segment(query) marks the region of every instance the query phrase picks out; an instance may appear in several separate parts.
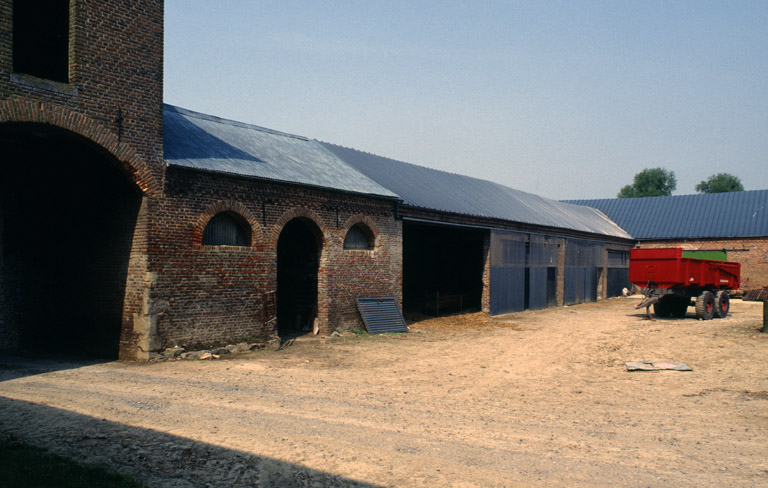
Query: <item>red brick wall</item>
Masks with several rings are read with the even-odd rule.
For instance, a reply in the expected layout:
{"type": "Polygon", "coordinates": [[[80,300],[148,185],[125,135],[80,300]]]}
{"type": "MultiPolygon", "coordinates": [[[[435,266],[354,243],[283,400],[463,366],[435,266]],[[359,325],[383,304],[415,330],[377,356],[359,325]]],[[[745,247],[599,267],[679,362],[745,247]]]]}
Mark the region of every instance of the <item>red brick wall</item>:
{"type": "Polygon", "coordinates": [[[401,222],[394,220],[394,205],[391,201],[316,189],[172,168],[167,170],[165,194],[153,226],[163,236],[151,245],[151,258],[157,278],[152,287],[153,299],[160,301],[166,309],[158,319],[157,331],[164,346],[218,344],[242,340],[265,340],[276,336],[276,330],[264,324],[263,295],[276,289],[276,247],[281,230],[286,223],[297,217],[308,219],[316,225],[322,235],[322,247],[318,277],[318,315],[321,333],[363,327],[353,298],[357,296],[394,296],[401,302],[401,222]],[[205,246],[201,244],[203,230],[209,218],[222,210],[231,210],[243,216],[252,230],[253,242],[249,247],[205,246]],[[357,223],[364,223],[375,235],[375,248],[369,251],[343,250],[343,242],[348,228],[357,223]]]}
{"type": "MultiPolygon", "coordinates": [[[[163,30],[163,0],[126,0],[118,2],[106,2],[99,0],[70,1],[69,83],[59,83],[13,72],[13,25],[12,18],[13,0],[0,0],[0,131],[20,123],[29,128],[34,124],[43,130],[55,127],[83,137],[92,145],[109,156],[102,159],[103,164],[119,165],[144,194],[141,213],[135,229],[123,313],[121,357],[133,358],[137,342],[132,318],[145,312],[144,295],[151,281],[147,272],[147,246],[151,238],[146,225],[152,220],[157,198],[161,196],[164,167],[162,156],[163,30]]],[[[0,306],[0,347],[6,337],[13,341],[11,332],[3,331],[3,314],[0,306]]],[[[64,240],[75,236],[57,236],[64,240]]],[[[21,187],[17,191],[31,191],[21,187]]]]}
{"type": "Polygon", "coordinates": [[[647,241],[641,242],[637,247],[646,248],[671,247],[681,247],[687,250],[696,250],[711,249],[715,250],[724,249],[728,250],[728,261],[741,262],[741,289],[745,290],[761,288],[768,286],[768,237],[758,238],[708,240],[704,239],[698,240],[660,241],[653,242],[647,241]]]}
{"type": "Polygon", "coordinates": [[[125,166],[139,186],[145,191],[158,192],[163,171],[162,149],[163,0],[128,0],[117,3],[98,0],[79,0],[71,2],[70,43],[70,84],[63,84],[12,73],[12,0],[3,0],[0,4],[0,122],[23,121],[54,125],[81,134],[115,155],[125,166]]]}
{"type": "MultiPolygon", "coordinates": [[[[112,157],[105,157],[102,164],[118,164],[144,193],[133,236],[123,308],[123,327],[120,342],[121,358],[147,358],[150,351],[169,345],[213,344],[247,338],[263,339],[275,336],[275,330],[264,325],[263,294],[276,288],[276,245],[282,226],[294,217],[305,217],[316,224],[322,243],[319,277],[318,316],[322,332],[362,326],[352,298],[363,295],[394,295],[401,302],[401,222],[394,220],[394,205],[389,201],[277,184],[173,170],[166,183],[162,151],[163,0],[129,0],[118,2],[79,0],[71,2],[70,17],[69,83],[60,83],[12,72],[12,0],[1,0],[0,5],[0,131],[5,123],[33,123],[45,127],[56,127],[81,136],[112,157]],[[208,219],[222,209],[234,211],[245,217],[253,233],[253,244],[246,248],[201,245],[202,232],[208,219]],[[342,244],[348,227],[357,223],[364,223],[374,235],[376,246],[370,251],[345,251],[342,244]]],[[[13,335],[3,332],[4,339],[13,335]]]]}

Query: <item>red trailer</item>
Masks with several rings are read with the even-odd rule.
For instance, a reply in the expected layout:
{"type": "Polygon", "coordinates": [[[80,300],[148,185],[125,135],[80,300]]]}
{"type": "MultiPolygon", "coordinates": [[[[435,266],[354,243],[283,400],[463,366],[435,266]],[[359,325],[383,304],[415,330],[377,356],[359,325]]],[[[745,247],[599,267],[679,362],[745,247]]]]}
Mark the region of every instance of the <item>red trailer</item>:
{"type": "MultiPolygon", "coordinates": [[[[654,249],[630,249],[629,281],[643,289],[645,298],[637,308],[654,306],[654,313],[661,317],[685,317],[688,306],[695,306],[697,317],[706,320],[716,317],[721,318],[727,316],[729,309],[729,299],[728,290],[738,289],[740,285],[740,263],[725,261],[725,252],[720,252],[724,260],[712,259],[700,259],[680,248],[658,248],[654,249]]],[[[713,257],[711,253],[706,257],[713,257]]]]}

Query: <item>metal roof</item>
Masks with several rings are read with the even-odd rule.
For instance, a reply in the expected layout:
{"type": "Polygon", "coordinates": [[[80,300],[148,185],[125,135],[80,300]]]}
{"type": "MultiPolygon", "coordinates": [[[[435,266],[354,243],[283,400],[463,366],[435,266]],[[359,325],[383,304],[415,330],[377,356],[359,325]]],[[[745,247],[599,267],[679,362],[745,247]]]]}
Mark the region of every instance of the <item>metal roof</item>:
{"type": "Polygon", "coordinates": [[[393,198],[398,196],[350,167],[320,143],[314,140],[195,112],[164,104],[164,127],[163,131],[164,159],[170,165],[209,171],[302,184],[350,192],[393,198]]]}
{"type": "Polygon", "coordinates": [[[383,157],[328,143],[322,143],[329,149],[356,169],[401,197],[405,205],[439,211],[504,220],[521,223],[566,229],[614,237],[632,239],[631,235],[624,231],[601,212],[592,208],[560,202],[517,190],[489,181],[428,168],[383,157]]]}
{"type": "Polygon", "coordinates": [[[768,190],[755,190],[738,192],[619,199],[575,200],[568,201],[571,203],[590,206],[600,210],[636,238],[645,240],[664,239],[758,237],[768,236],[768,190]]]}

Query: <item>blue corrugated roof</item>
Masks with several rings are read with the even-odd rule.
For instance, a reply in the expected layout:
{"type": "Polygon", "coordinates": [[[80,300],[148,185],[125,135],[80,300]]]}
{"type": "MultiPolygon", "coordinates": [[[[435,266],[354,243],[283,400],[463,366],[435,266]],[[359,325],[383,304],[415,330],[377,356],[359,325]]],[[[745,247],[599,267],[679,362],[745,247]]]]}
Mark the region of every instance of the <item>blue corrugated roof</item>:
{"type": "Polygon", "coordinates": [[[489,181],[427,168],[327,143],[322,144],[359,171],[400,196],[406,205],[445,212],[498,219],[522,223],[566,229],[608,236],[631,239],[630,235],[600,212],[592,208],[564,203],[514,189],[489,181]]]}
{"type": "Polygon", "coordinates": [[[195,112],[165,104],[164,109],[164,159],[168,164],[202,170],[269,179],[278,181],[303,184],[351,192],[396,198],[395,194],[349,166],[341,160],[318,141],[195,112]]]}
{"type": "Polygon", "coordinates": [[[768,237],[768,190],[747,191],[711,194],[680,195],[676,196],[617,199],[569,200],[569,203],[590,206],[600,210],[637,239],[729,238],[742,237],[768,237]]]}

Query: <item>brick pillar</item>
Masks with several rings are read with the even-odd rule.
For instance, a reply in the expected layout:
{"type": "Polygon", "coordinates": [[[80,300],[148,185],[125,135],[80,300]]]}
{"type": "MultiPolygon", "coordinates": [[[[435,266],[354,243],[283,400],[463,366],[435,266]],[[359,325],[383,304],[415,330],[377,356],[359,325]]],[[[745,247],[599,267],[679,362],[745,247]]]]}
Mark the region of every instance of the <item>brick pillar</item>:
{"type": "Polygon", "coordinates": [[[490,313],[490,275],[491,259],[490,244],[491,240],[490,237],[491,231],[486,231],[483,238],[483,262],[482,285],[481,305],[483,313],[490,313]]]}
{"type": "Polygon", "coordinates": [[[566,238],[558,237],[557,267],[556,301],[557,306],[564,306],[565,273],[565,262],[566,242],[566,238]]]}

